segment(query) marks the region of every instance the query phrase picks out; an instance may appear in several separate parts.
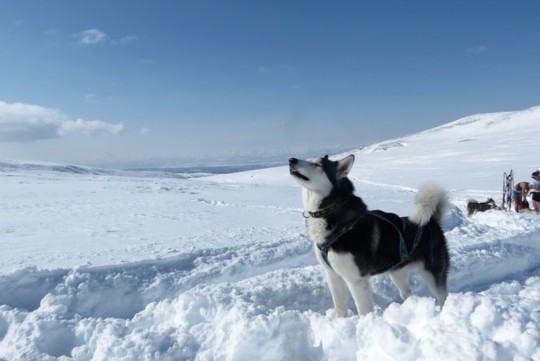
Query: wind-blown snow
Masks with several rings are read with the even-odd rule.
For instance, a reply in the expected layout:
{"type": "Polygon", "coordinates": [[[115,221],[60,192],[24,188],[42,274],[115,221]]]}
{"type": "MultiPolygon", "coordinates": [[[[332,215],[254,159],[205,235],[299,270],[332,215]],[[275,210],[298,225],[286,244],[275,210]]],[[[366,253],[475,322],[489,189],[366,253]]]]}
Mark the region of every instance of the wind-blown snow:
{"type": "Polygon", "coordinates": [[[377,310],[365,317],[357,316],[350,301],[350,318],[333,320],[332,301],[321,268],[316,262],[302,217],[300,190],[285,166],[202,178],[179,177],[169,174],[117,172],[80,167],[16,162],[0,162],[0,239],[2,246],[0,261],[0,360],[406,360],[540,360],[540,218],[536,215],[491,211],[465,217],[466,199],[492,197],[501,203],[502,173],[513,168],[518,181],[529,180],[532,171],[540,168],[537,155],[540,136],[540,106],[519,112],[476,115],[424,132],[353,151],[357,158],[350,177],[368,206],[407,215],[412,211],[415,192],[425,182],[434,181],[449,189],[451,205],[444,227],[450,248],[452,266],[449,279],[450,296],[441,310],[422,283],[413,277],[411,284],[415,295],[403,302],[386,275],[371,279],[377,310]]]}

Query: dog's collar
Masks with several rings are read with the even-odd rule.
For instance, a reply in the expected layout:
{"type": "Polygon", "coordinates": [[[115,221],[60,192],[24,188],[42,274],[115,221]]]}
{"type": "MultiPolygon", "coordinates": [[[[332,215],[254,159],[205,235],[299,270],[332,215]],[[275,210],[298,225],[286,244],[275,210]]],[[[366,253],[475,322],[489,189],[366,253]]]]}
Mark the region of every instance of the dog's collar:
{"type": "Polygon", "coordinates": [[[320,210],[314,212],[306,211],[302,213],[305,219],[312,217],[313,218],[323,218],[335,212],[348,202],[349,198],[346,198],[346,199],[340,202],[335,203],[320,210]]]}

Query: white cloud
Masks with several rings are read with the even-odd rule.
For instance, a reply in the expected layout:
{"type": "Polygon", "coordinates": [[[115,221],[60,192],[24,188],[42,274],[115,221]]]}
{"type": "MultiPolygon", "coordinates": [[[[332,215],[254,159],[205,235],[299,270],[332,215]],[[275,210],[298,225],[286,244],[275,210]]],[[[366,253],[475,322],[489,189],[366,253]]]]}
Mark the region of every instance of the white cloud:
{"type": "Polygon", "coordinates": [[[98,29],[92,28],[94,29],[89,29],[81,32],[75,35],[79,38],[79,42],[83,45],[94,45],[105,41],[109,38],[107,34],[98,29]]]}
{"type": "Polygon", "coordinates": [[[100,133],[107,132],[114,134],[120,133],[123,129],[123,124],[121,123],[113,124],[107,123],[97,120],[89,121],[81,119],[75,120],[67,120],[61,123],[58,128],[58,133],[61,137],[69,133],[80,132],[92,135],[100,133]]]}
{"type": "Polygon", "coordinates": [[[119,134],[123,129],[123,123],[112,124],[97,120],[90,121],[82,119],[70,120],[62,111],[55,109],[47,108],[36,105],[20,103],[8,103],[0,101],[0,142],[25,142],[66,136],[70,133],[82,133],[92,135],[100,133],[104,133],[119,134]]]}
{"type": "Polygon", "coordinates": [[[121,38],[117,41],[118,43],[123,44],[130,43],[138,40],[138,37],[134,35],[128,35],[130,36],[125,36],[121,38]]]}
{"type": "Polygon", "coordinates": [[[262,74],[266,74],[271,72],[272,70],[270,68],[263,66],[259,66],[257,69],[257,73],[262,74]]]}
{"type": "Polygon", "coordinates": [[[153,65],[157,62],[153,59],[149,58],[144,58],[139,60],[139,63],[143,65],[153,65]]]}
{"type": "Polygon", "coordinates": [[[96,104],[100,103],[99,97],[96,94],[90,93],[83,95],[82,99],[84,103],[92,104],[96,104]]]}
{"type": "Polygon", "coordinates": [[[489,50],[487,46],[483,45],[481,46],[473,47],[468,49],[468,52],[474,54],[479,54],[487,52],[489,50]]]}
{"type": "Polygon", "coordinates": [[[76,34],[75,35],[81,45],[88,46],[94,45],[105,42],[116,45],[127,44],[137,41],[138,37],[134,35],[130,35],[124,36],[118,39],[113,38],[104,32],[95,28],[91,28],[93,29],[88,29],[76,34]]]}

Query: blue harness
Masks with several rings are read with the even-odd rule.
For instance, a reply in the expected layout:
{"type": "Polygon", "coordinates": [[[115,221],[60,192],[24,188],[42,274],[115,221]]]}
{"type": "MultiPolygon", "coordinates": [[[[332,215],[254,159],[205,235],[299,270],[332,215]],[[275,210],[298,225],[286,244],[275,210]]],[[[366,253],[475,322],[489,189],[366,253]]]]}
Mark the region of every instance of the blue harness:
{"type": "MultiPolygon", "coordinates": [[[[328,253],[331,247],[345,234],[354,228],[358,221],[366,215],[371,215],[380,219],[392,225],[397,232],[399,237],[400,260],[395,264],[374,272],[370,274],[375,275],[380,274],[403,265],[409,261],[411,256],[416,249],[422,236],[425,226],[418,226],[407,219],[401,218],[403,225],[403,229],[404,231],[409,224],[417,226],[417,230],[410,250],[408,250],[402,231],[392,222],[375,211],[364,211],[358,216],[344,225],[329,236],[326,241],[321,244],[316,244],[321,253],[322,258],[329,267],[332,268],[328,259],[328,253]]],[[[427,227],[429,231],[432,239],[432,234],[431,227],[427,227]]],[[[433,249],[431,253],[433,254],[433,249]]]]}

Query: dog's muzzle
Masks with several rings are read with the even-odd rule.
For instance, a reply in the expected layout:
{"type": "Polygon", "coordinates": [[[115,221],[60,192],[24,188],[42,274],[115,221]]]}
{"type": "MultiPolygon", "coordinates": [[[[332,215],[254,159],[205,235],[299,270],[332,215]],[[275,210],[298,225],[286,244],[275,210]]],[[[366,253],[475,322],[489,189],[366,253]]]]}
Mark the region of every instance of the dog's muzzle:
{"type": "Polygon", "coordinates": [[[294,171],[296,171],[296,166],[299,162],[297,158],[290,158],[289,161],[289,167],[291,174],[294,171]]]}
{"type": "Polygon", "coordinates": [[[290,174],[296,177],[305,181],[309,181],[309,178],[308,178],[302,174],[297,170],[297,165],[299,164],[299,160],[296,158],[290,158],[289,161],[289,166],[290,174]]]}

